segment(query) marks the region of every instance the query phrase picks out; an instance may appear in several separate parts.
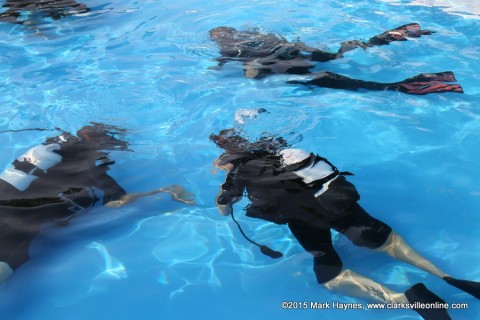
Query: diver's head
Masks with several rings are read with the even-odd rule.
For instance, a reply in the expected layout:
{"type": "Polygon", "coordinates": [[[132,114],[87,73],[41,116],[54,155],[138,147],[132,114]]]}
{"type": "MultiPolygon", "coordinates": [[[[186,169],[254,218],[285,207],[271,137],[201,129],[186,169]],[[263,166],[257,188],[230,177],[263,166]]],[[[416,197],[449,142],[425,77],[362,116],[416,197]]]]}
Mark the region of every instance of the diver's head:
{"type": "Polygon", "coordinates": [[[224,129],[219,132],[218,136],[215,134],[211,134],[209,138],[219,147],[227,151],[234,152],[247,151],[250,144],[245,138],[241,137],[235,129],[224,129]]]}
{"type": "Polygon", "coordinates": [[[221,41],[227,39],[232,39],[234,34],[237,32],[235,28],[229,27],[225,27],[221,26],[223,27],[218,27],[210,30],[209,32],[211,40],[216,41],[221,41]]]}
{"type": "Polygon", "coordinates": [[[100,150],[100,149],[107,150],[126,150],[128,147],[128,142],[115,138],[116,135],[123,135],[127,130],[112,126],[106,125],[99,123],[92,123],[92,125],[82,127],[77,133],[78,138],[100,150]]]}
{"type": "Polygon", "coordinates": [[[251,152],[262,151],[270,153],[275,153],[289,146],[286,140],[281,137],[267,136],[263,136],[253,142],[248,141],[248,140],[241,136],[239,132],[235,129],[225,129],[220,131],[218,135],[214,134],[210,134],[210,139],[218,146],[228,152],[251,152]]]}

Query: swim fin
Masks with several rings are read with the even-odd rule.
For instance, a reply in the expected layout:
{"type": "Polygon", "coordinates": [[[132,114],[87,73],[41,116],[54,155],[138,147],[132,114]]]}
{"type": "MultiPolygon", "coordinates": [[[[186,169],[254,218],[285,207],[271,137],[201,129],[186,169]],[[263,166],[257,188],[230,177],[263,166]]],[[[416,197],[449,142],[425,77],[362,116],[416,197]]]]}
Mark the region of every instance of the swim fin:
{"type": "Polygon", "coordinates": [[[431,35],[435,31],[426,30],[422,30],[418,23],[410,23],[385,32],[379,35],[373,37],[365,44],[370,47],[375,46],[387,45],[391,42],[396,41],[405,41],[409,38],[417,38],[423,35],[431,35]]]}
{"type": "Polygon", "coordinates": [[[432,73],[422,73],[414,77],[408,79],[406,80],[419,81],[427,81],[448,82],[455,82],[457,81],[455,77],[453,72],[449,71],[444,71],[446,72],[432,73]]]}
{"type": "Polygon", "coordinates": [[[449,278],[448,276],[443,278],[447,283],[477,298],[478,299],[480,299],[480,282],[471,281],[465,280],[461,280],[450,277],[449,278]]]}
{"type": "Polygon", "coordinates": [[[453,73],[449,71],[437,73],[423,73],[416,76],[399,82],[389,83],[382,83],[352,79],[345,76],[329,72],[322,72],[315,74],[315,78],[307,81],[287,81],[288,84],[294,84],[311,85],[321,87],[337,89],[352,90],[366,89],[367,90],[388,90],[397,91],[408,94],[417,95],[423,95],[431,93],[454,92],[459,93],[463,93],[462,87],[458,84],[447,84],[441,82],[452,82],[456,81],[453,73]]]}
{"type": "MultiPolygon", "coordinates": [[[[446,304],[446,302],[442,299],[426,288],[424,284],[420,283],[417,283],[405,292],[405,295],[411,304],[420,303],[434,303],[446,304]]],[[[447,309],[443,308],[422,308],[413,306],[413,309],[426,320],[451,320],[451,318],[448,314],[447,309]]]]}
{"type": "Polygon", "coordinates": [[[447,71],[448,72],[432,73],[423,73],[411,78],[406,79],[400,82],[390,84],[385,87],[386,90],[391,90],[414,95],[423,95],[431,93],[453,92],[458,93],[463,93],[462,87],[458,84],[453,84],[441,83],[444,82],[455,82],[456,80],[453,72],[447,71]]]}

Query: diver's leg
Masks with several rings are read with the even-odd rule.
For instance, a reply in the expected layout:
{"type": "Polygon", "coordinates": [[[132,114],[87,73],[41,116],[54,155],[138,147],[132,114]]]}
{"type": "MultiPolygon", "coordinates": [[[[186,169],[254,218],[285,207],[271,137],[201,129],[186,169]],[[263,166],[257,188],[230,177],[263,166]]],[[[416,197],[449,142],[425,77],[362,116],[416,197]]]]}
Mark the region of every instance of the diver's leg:
{"type": "Polygon", "coordinates": [[[344,53],[351,51],[357,48],[365,49],[369,47],[387,45],[392,42],[397,41],[407,41],[408,38],[415,38],[419,37],[423,35],[429,35],[433,33],[433,31],[427,30],[422,30],[418,23],[411,23],[396,28],[370,38],[367,42],[363,42],[358,40],[353,40],[342,42],[340,48],[337,53],[337,58],[342,57],[344,53]]]}
{"type": "Polygon", "coordinates": [[[300,53],[300,57],[313,61],[320,62],[326,62],[332,60],[334,60],[340,58],[339,54],[323,51],[319,49],[308,46],[302,42],[295,42],[294,45],[295,49],[299,51],[300,53]]]}
{"type": "Polygon", "coordinates": [[[370,279],[346,269],[333,279],[322,284],[330,290],[334,290],[346,295],[375,301],[381,303],[408,303],[406,296],[402,293],[396,292],[370,279]]]}
{"type": "Polygon", "coordinates": [[[371,216],[357,203],[351,209],[351,213],[349,216],[336,220],[333,224],[334,229],[345,235],[355,245],[386,253],[395,258],[415,266],[425,271],[442,278],[449,275],[442,271],[408,245],[405,240],[392,230],[392,228],[383,222],[371,216]]]}
{"type": "Polygon", "coordinates": [[[457,288],[470,294],[480,300],[480,282],[461,280],[453,278],[418,253],[411,247],[406,242],[401,236],[394,232],[392,232],[384,245],[383,245],[375,250],[383,252],[397,259],[415,266],[427,272],[443,279],[451,285],[457,287],[457,288]]]}
{"type": "Polygon", "coordinates": [[[316,76],[312,79],[307,81],[289,81],[286,83],[293,84],[311,85],[321,87],[336,89],[352,90],[354,91],[362,89],[371,90],[388,90],[397,91],[408,94],[419,95],[423,95],[431,93],[454,92],[459,93],[463,93],[462,87],[458,84],[445,84],[438,81],[451,81],[449,80],[444,80],[447,74],[453,77],[453,73],[449,72],[422,74],[399,82],[391,83],[384,83],[359,80],[350,78],[337,74],[329,72],[322,72],[314,75],[316,76]]]}
{"type": "Polygon", "coordinates": [[[314,74],[316,78],[306,81],[289,81],[286,83],[292,84],[296,84],[309,85],[328,88],[336,89],[353,90],[355,91],[360,89],[377,90],[385,90],[385,84],[367,81],[359,80],[352,79],[341,75],[329,72],[320,72],[322,73],[314,74]]]}
{"type": "Polygon", "coordinates": [[[429,35],[433,33],[433,31],[421,29],[419,23],[410,23],[385,32],[379,35],[377,35],[371,38],[366,42],[355,40],[345,41],[340,44],[340,48],[337,53],[331,53],[307,46],[299,42],[298,47],[303,51],[311,54],[305,58],[315,61],[324,62],[340,58],[342,58],[345,53],[359,48],[366,49],[369,47],[387,45],[391,42],[396,41],[405,41],[409,38],[416,38],[425,35],[429,35]]]}
{"type": "Polygon", "coordinates": [[[314,270],[318,283],[324,283],[338,276],[341,272],[343,265],[339,256],[333,247],[330,229],[312,227],[308,223],[296,222],[289,222],[288,225],[292,233],[306,251],[313,255],[314,259],[314,270]]]}
{"type": "MultiPolygon", "coordinates": [[[[316,275],[318,283],[324,285],[327,289],[336,291],[349,296],[371,300],[380,303],[395,303],[399,304],[420,302],[425,303],[446,303],[441,299],[429,291],[423,285],[418,284],[409,289],[405,294],[393,291],[388,288],[365,277],[348,270],[342,271],[342,263],[332,244],[330,230],[311,227],[310,225],[304,223],[294,222],[289,222],[288,226],[293,234],[304,248],[307,251],[314,256],[314,271],[316,275]]],[[[449,320],[450,318],[444,309],[430,310],[414,310],[419,313],[427,320],[449,320]]]]}
{"type": "Polygon", "coordinates": [[[375,249],[374,250],[386,253],[392,257],[410,264],[415,266],[429,273],[441,278],[448,276],[447,274],[417,252],[410,246],[406,242],[402,237],[393,231],[392,231],[387,240],[383,245],[375,249]]]}
{"type": "Polygon", "coordinates": [[[370,216],[360,205],[356,204],[353,208],[350,216],[340,219],[334,222],[334,228],[343,234],[352,241],[355,245],[369,248],[378,251],[386,253],[394,258],[410,264],[419,268],[431,274],[443,279],[448,283],[470,294],[475,297],[480,298],[480,283],[472,281],[454,279],[427,259],[414,250],[404,239],[383,222],[370,216]]]}
{"type": "MultiPolygon", "coordinates": [[[[413,286],[404,293],[396,292],[370,279],[355,273],[350,270],[345,270],[337,276],[323,285],[330,290],[335,290],[347,295],[356,297],[369,299],[381,303],[414,304],[415,302],[424,303],[438,303],[445,304],[445,301],[428,290],[424,285],[420,283],[413,286]]],[[[345,235],[356,245],[373,249],[380,247],[388,238],[392,231],[391,227],[367,214],[357,203],[352,208],[352,214],[344,217],[334,222],[334,228],[345,235]]],[[[426,320],[450,320],[446,308],[432,309],[422,309],[412,308],[417,312],[426,320]]]]}
{"type": "Polygon", "coordinates": [[[391,42],[398,41],[405,41],[409,38],[414,38],[419,37],[423,35],[429,35],[433,33],[433,31],[427,30],[422,30],[418,23],[410,23],[385,32],[379,35],[377,35],[371,38],[366,42],[364,42],[357,40],[346,41],[341,43],[341,47],[336,55],[341,58],[345,52],[351,51],[357,48],[361,48],[365,49],[369,47],[387,45],[391,42]]]}
{"type": "Polygon", "coordinates": [[[310,69],[314,67],[308,61],[301,57],[297,57],[290,59],[279,59],[278,57],[272,56],[273,57],[261,58],[255,59],[251,61],[246,62],[243,64],[245,77],[252,79],[259,79],[272,74],[292,74],[303,75],[310,74],[310,69]]]}
{"type": "Polygon", "coordinates": [[[369,47],[387,45],[391,42],[396,41],[405,41],[409,38],[416,38],[425,35],[429,35],[433,33],[433,31],[421,29],[419,23],[410,23],[385,32],[379,35],[377,35],[371,38],[366,42],[355,40],[345,41],[340,44],[340,49],[335,53],[326,52],[318,49],[310,47],[300,42],[294,44],[299,51],[309,53],[304,57],[313,61],[324,62],[337,59],[342,58],[345,53],[359,48],[366,49],[369,47]]]}
{"type": "MultiPolygon", "coordinates": [[[[437,303],[446,305],[445,301],[427,289],[424,285],[420,283],[413,286],[404,293],[396,292],[372,280],[347,269],[343,271],[335,278],[323,284],[327,289],[336,291],[349,296],[371,300],[379,303],[392,304],[390,303],[398,304],[430,303],[437,303]]],[[[412,308],[417,312],[426,320],[447,320],[451,319],[448,314],[446,308],[432,309],[418,309],[412,308]]]]}

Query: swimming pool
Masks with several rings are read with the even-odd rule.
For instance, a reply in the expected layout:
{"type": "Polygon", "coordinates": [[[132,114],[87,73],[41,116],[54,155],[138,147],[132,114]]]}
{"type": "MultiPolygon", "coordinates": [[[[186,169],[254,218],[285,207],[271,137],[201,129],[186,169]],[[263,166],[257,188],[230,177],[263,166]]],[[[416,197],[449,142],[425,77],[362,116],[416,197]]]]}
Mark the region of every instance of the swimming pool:
{"type": "MultiPolygon", "coordinates": [[[[125,127],[132,152],[110,154],[116,162],[109,173],[129,192],[141,192],[176,183],[195,193],[197,206],[173,203],[164,195],[146,198],[117,210],[101,207],[77,218],[68,228],[47,226],[31,247],[31,258],[0,290],[1,319],[207,319],[419,319],[414,312],[406,310],[282,310],[281,301],[357,302],[350,298],[328,292],[316,283],[309,257],[288,232],[288,228],[244,217],[241,210],[247,203],[246,199],[236,206],[237,215],[248,235],[285,253],[284,259],[271,260],[243,239],[231,221],[219,215],[213,200],[225,175],[213,172],[212,161],[222,152],[207,139],[210,133],[237,125],[255,138],[265,132],[286,136],[297,147],[315,151],[327,157],[341,169],[356,173],[352,178],[362,197],[361,204],[370,212],[390,224],[423,254],[447,271],[467,279],[480,279],[478,240],[480,196],[479,173],[476,167],[480,152],[478,99],[480,62],[479,11],[473,4],[460,9],[443,0],[439,6],[421,5],[421,1],[285,1],[130,1],[106,2],[85,0],[91,14],[54,21],[41,21],[31,26],[0,24],[0,102],[0,168],[4,170],[13,159],[56,133],[52,131],[7,131],[34,128],[51,129],[57,127],[72,133],[92,121],[125,127]],[[408,22],[418,22],[424,28],[437,31],[433,35],[382,47],[349,52],[344,59],[318,65],[328,70],[364,80],[397,81],[424,72],[453,71],[466,92],[413,96],[392,92],[352,92],[320,88],[312,89],[284,83],[294,76],[276,76],[254,81],[243,77],[240,64],[229,63],[221,70],[214,70],[218,50],[208,37],[209,29],[226,24],[239,29],[256,28],[325,49],[336,50],[342,40],[365,39],[408,22]],[[260,107],[268,110],[254,118],[247,116],[260,107]]],[[[480,307],[475,299],[418,270],[376,253],[354,247],[341,237],[335,242],[344,264],[401,292],[419,281],[449,302],[467,302],[470,309],[449,311],[453,319],[479,319],[480,307]]]]}

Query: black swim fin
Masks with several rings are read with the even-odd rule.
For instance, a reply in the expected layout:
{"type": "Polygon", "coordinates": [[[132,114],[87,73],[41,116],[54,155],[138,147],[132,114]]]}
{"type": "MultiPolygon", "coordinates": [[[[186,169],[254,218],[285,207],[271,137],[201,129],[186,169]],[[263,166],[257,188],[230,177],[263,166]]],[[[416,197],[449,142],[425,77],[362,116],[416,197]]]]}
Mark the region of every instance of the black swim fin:
{"type": "Polygon", "coordinates": [[[450,277],[444,277],[443,279],[448,283],[453,286],[477,298],[478,299],[480,299],[480,282],[471,281],[465,280],[461,280],[450,277]]]}
{"type": "Polygon", "coordinates": [[[435,31],[427,30],[423,30],[418,23],[410,23],[385,32],[373,37],[365,44],[369,47],[387,45],[394,41],[405,41],[409,38],[417,38],[423,35],[431,35],[435,31]]]}
{"type": "Polygon", "coordinates": [[[387,90],[399,91],[403,93],[415,95],[423,95],[431,93],[439,93],[448,92],[463,93],[462,85],[456,84],[441,83],[444,82],[455,82],[456,80],[453,73],[449,71],[436,73],[423,73],[411,78],[406,79],[402,81],[390,84],[384,88],[387,90]]]}
{"type": "MultiPolygon", "coordinates": [[[[433,303],[446,304],[446,302],[435,294],[427,289],[424,284],[418,283],[413,286],[405,292],[405,295],[411,304],[420,303],[433,303]]],[[[426,320],[451,320],[451,318],[448,314],[447,309],[443,308],[421,308],[420,306],[416,307],[414,305],[413,309],[426,320]]]]}

